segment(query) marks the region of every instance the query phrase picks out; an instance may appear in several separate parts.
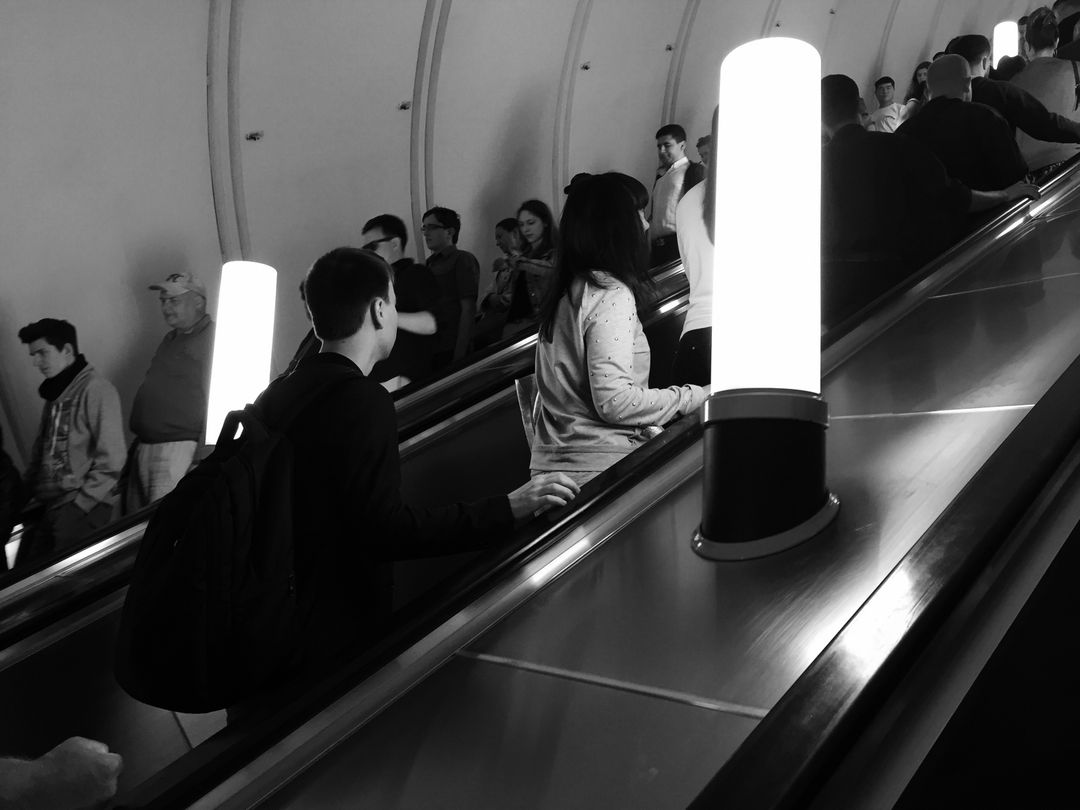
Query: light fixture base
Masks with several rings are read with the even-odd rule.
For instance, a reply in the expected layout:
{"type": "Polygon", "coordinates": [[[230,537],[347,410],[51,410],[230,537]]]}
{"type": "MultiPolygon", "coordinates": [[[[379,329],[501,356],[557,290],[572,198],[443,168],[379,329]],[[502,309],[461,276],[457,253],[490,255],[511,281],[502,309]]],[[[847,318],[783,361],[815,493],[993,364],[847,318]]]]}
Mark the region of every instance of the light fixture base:
{"type": "Polygon", "coordinates": [[[735,543],[713,541],[703,535],[700,524],[694,535],[692,541],[692,549],[700,556],[713,561],[738,561],[758,558],[778,553],[794,547],[822,532],[835,518],[839,510],[839,499],[830,492],[825,503],[817,513],[797,526],[782,532],[754,540],[735,543]]]}
{"type": "Polygon", "coordinates": [[[707,398],[704,409],[704,454],[702,520],[692,539],[692,548],[699,556],[716,561],[746,560],[774,554],[796,546],[824,530],[836,518],[840,501],[826,486],[825,432],[828,425],[828,406],[817,393],[780,389],[744,389],[718,392],[707,398]]]}

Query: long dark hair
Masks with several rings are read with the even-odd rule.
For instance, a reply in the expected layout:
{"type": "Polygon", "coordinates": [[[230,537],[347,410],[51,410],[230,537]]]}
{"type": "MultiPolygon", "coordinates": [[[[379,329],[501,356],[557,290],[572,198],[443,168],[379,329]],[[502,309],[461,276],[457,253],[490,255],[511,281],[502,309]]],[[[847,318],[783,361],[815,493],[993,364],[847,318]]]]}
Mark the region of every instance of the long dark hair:
{"type": "Polygon", "coordinates": [[[930,67],[931,63],[927,61],[919,63],[914,71],[905,96],[905,102],[915,99],[922,102],[926,88],[926,81],[919,82],[917,78],[919,71],[930,67]]]}
{"type": "Polygon", "coordinates": [[[538,244],[533,245],[522,238],[527,247],[526,255],[530,258],[542,258],[547,256],[555,247],[558,237],[558,230],[552,213],[549,207],[541,201],[536,199],[530,199],[522,203],[517,212],[519,218],[522,211],[527,211],[540,219],[544,227],[543,234],[538,244]]]}
{"type": "Polygon", "coordinates": [[[648,245],[634,197],[617,172],[586,177],[572,185],[561,217],[556,254],[555,277],[541,309],[540,336],[543,341],[551,342],[555,317],[560,301],[577,278],[599,285],[598,272],[606,272],[627,285],[633,293],[639,310],[646,305],[655,287],[649,273],[649,256],[648,245]]]}

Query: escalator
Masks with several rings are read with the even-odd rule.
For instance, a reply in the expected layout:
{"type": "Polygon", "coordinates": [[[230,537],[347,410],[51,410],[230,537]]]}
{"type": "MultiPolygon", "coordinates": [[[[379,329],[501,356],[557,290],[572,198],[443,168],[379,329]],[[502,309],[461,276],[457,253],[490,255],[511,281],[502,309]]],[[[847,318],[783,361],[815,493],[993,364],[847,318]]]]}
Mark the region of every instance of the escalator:
{"type": "MultiPolygon", "coordinates": [[[[50,749],[57,741],[76,734],[106,741],[126,758],[122,785],[134,785],[158,771],[222,728],[223,712],[208,716],[178,715],[134,702],[117,686],[112,673],[114,642],[126,583],[148,512],[144,512],[67,558],[57,560],[0,593],[0,688],[20,699],[12,702],[0,731],[0,749],[32,755],[50,749]]],[[[528,454],[512,380],[533,370],[534,336],[503,342],[446,377],[398,400],[403,495],[408,502],[422,507],[512,490],[528,479],[528,454]]],[[[484,555],[475,553],[395,563],[395,609],[407,611],[409,604],[464,568],[485,566],[484,555]]],[[[659,295],[653,317],[647,320],[647,334],[660,353],[670,357],[677,341],[686,305],[687,287],[680,265],[658,271],[659,295]]],[[[665,377],[669,369],[657,363],[657,378],[665,377]]]]}
{"type": "Polygon", "coordinates": [[[833,696],[829,684],[852,677],[852,706],[877,684],[926,606],[920,597],[931,592],[959,599],[989,552],[947,542],[946,531],[976,503],[994,505],[996,533],[1008,533],[1075,438],[1054,436],[1038,471],[1026,474],[1026,485],[989,497],[975,485],[996,469],[1018,470],[1032,427],[1061,412],[1062,386],[1080,345],[1079,178],[1074,166],[1051,182],[1041,203],[1014,207],[832,343],[823,356],[823,397],[830,403],[829,483],[843,503],[839,519],[822,536],[781,555],[735,564],[708,563],[692,554],[689,541],[701,514],[701,427],[687,419],[592,482],[568,509],[551,517],[529,552],[507,560],[430,611],[316,696],[298,696],[281,711],[302,722],[231,729],[122,798],[126,806],[682,807],[698,797],[702,806],[801,807],[838,763],[847,740],[835,729],[862,721],[842,699],[831,713],[798,711],[833,696]],[[933,568],[951,554],[959,555],[956,571],[933,568]]]}

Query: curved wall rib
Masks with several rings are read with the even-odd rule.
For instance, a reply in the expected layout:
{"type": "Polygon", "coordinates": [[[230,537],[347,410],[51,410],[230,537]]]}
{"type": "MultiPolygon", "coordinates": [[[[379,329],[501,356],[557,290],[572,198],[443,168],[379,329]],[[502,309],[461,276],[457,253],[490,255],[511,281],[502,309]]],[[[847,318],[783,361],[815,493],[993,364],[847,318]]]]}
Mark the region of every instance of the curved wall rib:
{"type": "MultiPolygon", "coordinates": [[[[424,136],[424,176],[425,206],[431,206],[437,198],[434,188],[435,132],[436,116],[431,113],[437,106],[438,89],[447,25],[451,9],[452,0],[441,0],[433,40],[426,92],[427,97],[424,136]]],[[[419,243],[423,240],[417,239],[419,251],[419,243]]]]}
{"type": "Polygon", "coordinates": [[[229,163],[235,220],[240,258],[247,259],[251,254],[251,244],[248,226],[247,209],[244,191],[242,146],[239,119],[239,94],[238,90],[242,4],[244,0],[231,0],[229,17],[228,40],[227,94],[228,102],[228,141],[229,163]]]}
{"type": "Polygon", "coordinates": [[[580,70],[582,49],[593,0],[577,0],[576,6],[564,57],[557,95],[553,141],[551,189],[552,210],[557,217],[561,213],[563,189],[569,182],[571,176],[568,167],[572,121],[573,100],[577,77],[580,70]]]}
{"type": "Polygon", "coordinates": [[[208,17],[207,50],[207,140],[213,202],[222,262],[239,257],[239,235],[237,231],[230,165],[228,68],[230,39],[228,34],[232,0],[211,0],[208,17]]]}
{"type": "Polygon", "coordinates": [[[671,60],[662,108],[660,126],[674,120],[683,68],[685,63],[686,47],[701,0],[687,0],[671,60]]]}
{"type": "MultiPolygon", "coordinates": [[[[427,0],[419,39],[411,109],[410,146],[410,195],[414,234],[420,235],[422,214],[429,206],[427,169],[430,164],[425,151],[426,140],[428,108],[431,54],[435,21],[439,0],[427,0]]],[[[423,259],[422,239],[417,238],[417,257],[423,259]]]]}

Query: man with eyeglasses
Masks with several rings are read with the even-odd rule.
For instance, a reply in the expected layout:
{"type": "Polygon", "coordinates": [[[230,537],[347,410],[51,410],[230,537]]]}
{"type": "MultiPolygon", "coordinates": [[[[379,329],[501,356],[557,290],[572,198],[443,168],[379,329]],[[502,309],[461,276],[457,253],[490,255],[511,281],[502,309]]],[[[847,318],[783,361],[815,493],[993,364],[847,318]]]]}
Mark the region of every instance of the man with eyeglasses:
{"type": "Polygon", "coordinates": [[[457,213],[447,208],[436,207],[427,211],[422,218],[422,231],[427,248],[431,251],[427,264],[441,290],[440,312],[441,316],[436,348],[433,358],[433,369],[437,371],[463,358],[469,349],[475,317],[479,287],[479,263],[474,255],[457,247],[461,222],[457,213]]]}
{"type": "Polygon", "coordinates": [[[440,289],[432,273],[426,266],[418,264],[403,254],[408,238],[405,224],[401,219],[390,214],[381,214],[365,222],[362,229],[362,248],[378,254],[394,269],[393,284],[397,300],[398,320],[398,335],[389,357],[376,363],[372,370],[372,377],[391,392],[430,375],[438,325],[435,313],[439,310],[440,289]]]}
{"type": "Polygon", "coordinates": [[[130,513],[159,499],[171,491],[195,461],[203,444],[209,387],[214,324],[207,311],[206,290],[201,281],[188,272],[170,274],[165,281],[149,286],[150,290],[157,291],[163,318],[170,331],[162,338],[133,402],[129,425],[136,439],[130,450],[123,493],[124,512],[130,513]]]}

